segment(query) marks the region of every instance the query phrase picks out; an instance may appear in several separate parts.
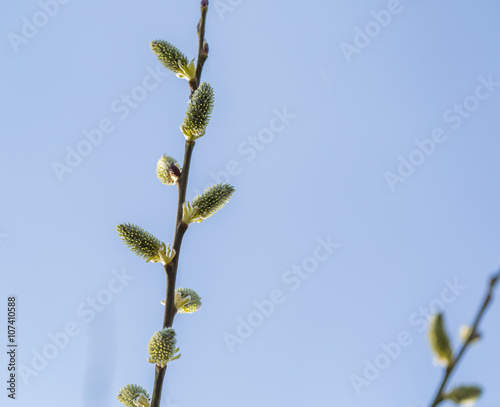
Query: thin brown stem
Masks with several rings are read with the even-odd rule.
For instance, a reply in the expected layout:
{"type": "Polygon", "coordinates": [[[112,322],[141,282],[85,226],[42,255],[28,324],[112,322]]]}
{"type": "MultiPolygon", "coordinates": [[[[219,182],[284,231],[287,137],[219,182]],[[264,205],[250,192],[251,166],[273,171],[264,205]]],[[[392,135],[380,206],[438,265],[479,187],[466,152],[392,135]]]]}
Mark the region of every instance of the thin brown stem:
{"type": "Polygon", "coordinates": [[[441,383],[430,407],[435,407],[444,400],[445,391],[444,390],[447,383],[450,377],[454,371],[465,352],[468,348],[472,341],[474,336],[477,332],[478,326],[484,315],[486,309],[491,302],[494,287],[500,278],[500,272],[498,272],[490,279],[487,292],[481,307],[476,316],[470,333],[460,349],[457,355],[448,366],[445,372],[441,383]]]}
{"type": "Polygon", "coordinates": [[[155,377],[154,381],[153,394],[151,402],[151,406],[159,407],[162,391],[165,373],[166,373],[166,366],[163,368],[157,365],[155,365],[155,377]]]}
{"type": "MultiPolygon", "coordinates": [[[[186,194],[192,153],[195,145],[195,141],[185,141],[185,152],[183,165],[181,174],[178,180],[178,202],[176,220],[176,228],[174,236],[174,246],[178,235],[178,229],[182,219],[183,211],[183,204],[185,201],[186,194]]],[[[179,257],[177,254],[174,259],[179,257]]],[[[180,251],[180,244],[178,248],[180,251]]]]}
{"type": "MultiPolygon", "coordinates": [[[[164,267],[165,268],[167,279],[167,284],[165,308],[163,324],[163,328],[167,328],[172,326],[176,311],[174,303],[175,295],[175,290],[176,272],[178,261],[173,261],[164,267]]],[[[186,231],[188,226],[181,221],[176,231],[176,238],[173,246],[176,251],[176,259],[180,254],[180,250],[183,236],[186,231]]]]}
{"type": "Polygon", "coordinates": [[[200,20],[198,24],[198,50],[197,61],[196,74],[197,84],[200,84],[202,69],[207,56],[203,56],[203,49],[205,38],[205,28],[206,16],[208,8],[206,7],[201,7],[201,15],[200,20]]]}

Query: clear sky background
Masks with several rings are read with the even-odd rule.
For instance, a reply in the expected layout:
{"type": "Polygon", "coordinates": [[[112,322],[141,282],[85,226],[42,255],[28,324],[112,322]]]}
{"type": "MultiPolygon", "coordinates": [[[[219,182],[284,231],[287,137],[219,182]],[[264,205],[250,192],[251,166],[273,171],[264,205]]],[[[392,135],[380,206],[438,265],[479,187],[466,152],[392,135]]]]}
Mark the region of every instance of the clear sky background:
{"type": "MultiPolygon", "coordinates": [[[[428,406],[441,378],[441,370],[433,365],[424,328],[427,315],[441,305],[456,349],[458,326],[471,322],[483,298],[488,278],[499,266],[500,254],[500,127],[499,4],[494,1],[317,1],[211,0],[205,33],[211,49],[202,77],[215,88],[216,104],[207,134],[195,145],[187,198],[218,182],[231,182],[237,189],[230,203],[214,217],[188,228],[182,249],[178,285],[194,288],[205,302],[198,314],[177,316],[174,323],[182,356],[167,369],[162,406],[428,406]]],[[[147,264],[124,247],[114,230],[117,223],[133,222],[167,242],[172,242],[177,190],[160,183],[155,174],[156,161],[165,153],[182,160],[184,139],[180,131],[188,98],[188,83],[163,70],[148,45],[153,39],[169,40],[192,59],[197,50],[198,1],[88,2],[73,0],[58,3],[31,1],[5,3],[1,17],[2,103],[0,170],[2,196],[0,207],[1,326],[6,327],[7,296],[17,296],[17,368],[17,406],[119,407],[116,395],[122,386],[135,382],[151,392],[155,368],[147,362],[147,342],[162,323],[165,277],[161,265],[147,264]]],[[[484,340],[468,352],[451,384],[480,383],[486,390],[478,406],[499,406],[500,299],[496,299],[483,321],[484,340]]],[[[2,350],[2,388],[6,387],[8,358],[2,350]]],[[[0,405],[7,405],[7,390],[2,390],[0,405]]],[[[7,344],[7,330],[3,327],[0,342],[7,344]]]]}

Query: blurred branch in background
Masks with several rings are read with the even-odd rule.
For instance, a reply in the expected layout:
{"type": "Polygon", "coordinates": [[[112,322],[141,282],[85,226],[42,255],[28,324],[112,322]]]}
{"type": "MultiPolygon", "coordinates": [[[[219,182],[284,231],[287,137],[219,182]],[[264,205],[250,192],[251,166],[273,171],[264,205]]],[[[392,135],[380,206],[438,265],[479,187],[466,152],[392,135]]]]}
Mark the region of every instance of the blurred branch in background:
{"type": "Polygon", "coordinates": [[[469,346],[480,338],[478,331],[478,327],[493,296],[493,291],[500,277],[500,271],[497,271],[489,280],[487,292],[480,308],[474,320],[472,327],[466,327],[461,332],[463,343],[455,358],[453,353],[448,335],[445,328],[443,314],[436,314],[430,324],[429,335],[429,341],[437,362],[445,367],[444,375],[439,387],[430,407],[435,407],[445,400],[449,400],[459,404],[472,404],[482,395],[482,388],[476,385],[464,385],[456,387],[447,392],[445,388],[449,380],[469,346]]]}

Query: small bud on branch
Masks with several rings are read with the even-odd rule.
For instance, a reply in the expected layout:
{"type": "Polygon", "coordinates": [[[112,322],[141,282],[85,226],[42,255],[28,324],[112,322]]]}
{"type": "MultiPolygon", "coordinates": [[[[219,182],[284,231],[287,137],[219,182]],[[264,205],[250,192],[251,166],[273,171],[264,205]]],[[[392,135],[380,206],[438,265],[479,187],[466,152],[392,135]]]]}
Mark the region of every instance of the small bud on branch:
{"type": "Polygon", "coordinates": [[[470,339],[469,343],[472,344],[477,342],[480,340],[481,336],[477,331],[473,332],[472,331],[472,327],[463,325],[459,329],[459,335],[462,342],[465,342],[470,339]]]}
{"type": "Polygon", "coordinates": [[[472,404],[480,397],[482,393],[482,389],[477,386],[461,386],[455,388],[449,393],[443,396],[444,399],[450,400],[458,404],[472,404]]]}
{"type": "Polygon", "coordinates": [[[214,104],[214,92],[211,86],[204,81],[193,94],[191,101],[189,103],[184,122],[180,127],[187,140],[192,141],[196,140],[198,138],[203,136],[209,123],[214,104]]]}
{"type": "Polygon", "coordinates": [[[125,245],[129,247],[131,251],[148,262],[160,262],[165,265],[171,262],[171,261],[175,255],[175,251],[170,249],[170,245],[167,249],[166,245],[154,236],[146,231],[135,225],[129,223],[127,224],[121,224],[117,226],[118,233],[125,245]]]}
{"type": "Polygon", "coordinates": [[[194,222],[199,223],[214,214],[224,206],[230,199],[235,190],[233,186],[221,183],[206,189],[202,194],[197,196],[192,202],[185,202],[183,206],[183,215],[182,222],[186,224],[192,223],[194,222]]]}
{"type": "Polygon", "coordinates": [[[176,353],[180,350],[174,346],[176,346],[175,330],[171,328],[164,328],[164,329],[155,333],[148,344],[148,350],[150,358],[147,360],[151,363],[154,363],[163,368],[168,362],[179,358],[181,355],[176,353]]]}
{"type": "Polygon", "coordinates": [[[175,47],[167,41],[156,40],[151,43],[152,49],[165,68],[175,73],[177,77],[188,80],[189,81],[195,79],[195,69],[194,60],[189,62],[186,56],[175,47]]]}
{"type": "Polygon", "coordinates": [[[148,402],[149,396],[145,389],[140,386],[131,384],[133,385],[128,385],[122,388],[118,394],[117,399],[123,404],[128,407],[137,407],[137,401],[144,403],[144,398],[149,406],[149,400],[148,402]]]}
{"type": "Polygon", "coordinates": [[[209,50],[209,46],[205,39],[203,43],[202,54],[205,58],[208,56],[209,50]]]}
{"type": "Polygon", "coordinates": [[[168,156],[164,154],[158,161],[156,171],[158,177],[162,183],[167,185],[171,185],[175,184],[177,180],[181,173],[180,169],[177,166],[177,161],[172,157],[168,156]]]}
{"type": "Polygon", "coordinates": [[[188,288],[178,288],[176,291],[174,303],[178,313],[193,313],[197,311],[202,307],[201,299],[197,293],[193,290],[188,288]]]}
{"type": "Polygon", "coordinates": [[[442,312],[434,316],[430,324],[429,337],[430,344],[438,362],[439,363],[448,366],[451,362],[453,358],[453,354],[449,338],[444,325],[443,317],[442,312]]]}

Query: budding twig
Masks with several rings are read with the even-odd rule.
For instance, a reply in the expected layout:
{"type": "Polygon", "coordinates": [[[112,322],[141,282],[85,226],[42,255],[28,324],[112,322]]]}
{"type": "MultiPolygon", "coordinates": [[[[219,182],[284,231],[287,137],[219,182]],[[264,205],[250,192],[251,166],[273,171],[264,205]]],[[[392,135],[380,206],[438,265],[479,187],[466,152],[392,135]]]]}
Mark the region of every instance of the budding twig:
{"type": "Polygon", "coordinates": [[[166,185],[178,185],[178,198],[173,243],[171,247],[139,227],[132,224],[121,224],[116,227],[124,243],[138,256],[149,262],[162,262],[166,276],[166,297],[162,302],[165,306],[162,330],[155,332],[148,345],[149,362],[155,364],[155,376],[151,402],[147,393],[142,387],[135,385],[127,385],[121,389],[118,398],[126,407],[159,407],[167,364],[180,357],[176,343],[175,331],[172,327],[176,313],[190,314],[200,309],[202,300],[195,291],[187,288],[175,288],[182,241],[190,223],[199,223],[216,213],[228,202],[235,189],[230,184],[219,184],[209,188],[191,202],[186,202],[186,194],[192,154],[196,139],[203,137],[210,120],[214,102],[214,91],[209,84],[200,82],[203,65],[208,56],[208,45],[204,37],[208,0],[201,0],[201,16],[198,26],[198,59],[196,65],[172,44],[161,39],[151,42],[151,48],[165,68],[175,73],[177,77],[187,80],[190,90],[190,100],[184,121],[180,128],[186,140],[183,166],[180,167],[175,159],[164,154],[158,161],[156,171],[159,180],[166,185]]]}
{"type": "MultiPolygon", "coordinates": [[[[174,302],[175,298],[175,284],[182,240],[188,226],[182,222],[183,209],[183,205],[185,201],[191,160],[192,153],[195,145],[195,141],[186,140],[185,145],[185,153],[182,167],[182,171],[177,181],[178,191],[178,201],[174,237],[172,247],[176,254],[173,260],[169,264],[165,265],[166,279],[167,281],[163,328],[168,328],[172,326],[176,311],[174,302]]],[[[196,71],[196,83],[189,81],[191,96],[196,90],[200,81],[203,64],[198,61],[203,50],[204,37],[207,8],[202,6],[201,11],[201,15],[198,32],[199,41],[198,60],[196,71]]],[[[160,403],[164,378],[167,366],[161,367],[156,364],[153,390],[150,407],[159,407],[160,403]]]]}
{"type": "Polygon", "coordinates": [[[467,338],[465,340],[456,357],[451,360],[445,371],[444,376],[432,403],[431,402],[430,407],[435,407],[444,400],[445,391],[444,390],[448,380],[471,343],[474,339],[480,322],[484,315],[486,309],[490,303],[492,298],[494,288],[500,277],[500,271],[499,271],[490,278],[486,295],[480,308],[475,318],[474,323],[467,338]]]}

